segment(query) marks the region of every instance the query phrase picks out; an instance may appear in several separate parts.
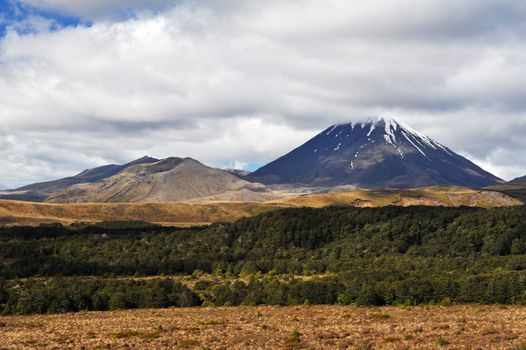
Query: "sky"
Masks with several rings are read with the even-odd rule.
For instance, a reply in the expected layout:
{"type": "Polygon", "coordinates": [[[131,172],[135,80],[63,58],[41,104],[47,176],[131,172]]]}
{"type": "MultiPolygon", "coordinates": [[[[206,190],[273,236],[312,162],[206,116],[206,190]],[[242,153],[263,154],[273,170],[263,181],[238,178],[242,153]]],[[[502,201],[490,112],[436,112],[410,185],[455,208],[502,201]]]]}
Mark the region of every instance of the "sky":
{"type": "Polygon", "coordinates": [[[161,158],[170,156],[193,157],[210,166],[253,169],[290,151],[332,124],[362,120],[372,116],[391,117],[406,123],[506,180],[526,174],[526,0],[323,0],[170,0],[0,0],[0,188],[12,188],[30,183],[72,175],[88,168],[113,163],[124,163],[145,155],[161,158]]]}

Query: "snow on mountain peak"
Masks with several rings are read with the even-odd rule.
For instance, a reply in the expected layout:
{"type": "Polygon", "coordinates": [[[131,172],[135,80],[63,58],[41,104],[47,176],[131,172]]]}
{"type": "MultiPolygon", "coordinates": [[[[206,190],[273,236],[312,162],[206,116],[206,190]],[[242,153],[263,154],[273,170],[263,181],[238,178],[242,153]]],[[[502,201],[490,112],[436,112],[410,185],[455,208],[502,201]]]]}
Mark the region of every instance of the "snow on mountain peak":
{"type": "Polygon", "coordinates": [[[388,117],[374,117],[345,123],[335,124],[324,130],[301,146],[255,172],[253,177],[270,183],[335,184],[354,184],[367,187],[396,186],[408,187],[435,184],[483,185],[494,182],[496,178],[437,142],[410,127],[404,123],[388,117]]]}
{"type": "Polygon", "coordinates": [[[369,143],[379,142],[379,138],[387,144],[391,145],[399,152],[401,157],[404,158],[404,153],[401,148],[404,143],[408,144],[429,161],[427,152],[432,151],[442,151],[452,156],[452,152],[449,149],[420,132],[417,131],[405,123],[396,120],[390,117],[380,117],[379,116],[365,118],[360,121],[355,121],[348,123],[342,123],[333,125],[325,131],[326,136],[330,136],[332,138],[336,138],[335,142],[334,150],[341,150],[339,142],[344,139],[352,138],[351,134],[360,130],[360,133],[365,132],[369,143]]]}

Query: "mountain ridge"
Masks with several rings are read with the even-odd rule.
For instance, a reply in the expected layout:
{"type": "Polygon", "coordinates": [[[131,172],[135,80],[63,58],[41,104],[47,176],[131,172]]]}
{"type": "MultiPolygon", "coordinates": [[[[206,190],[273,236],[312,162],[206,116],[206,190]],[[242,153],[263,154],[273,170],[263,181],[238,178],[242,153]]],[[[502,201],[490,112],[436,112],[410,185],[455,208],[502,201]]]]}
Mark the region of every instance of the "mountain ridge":
{"type": "Polygon", "coordinates": [[[104,202],[116,203],[121,202],[153,202],[184,201],[206,197],[229,194],[237,200],[244,200],[248,199],[259,200],[265,199],[269,195],[262,185],[248,182],[223,170],[209,167],[191,158],[168,157],[153,163],[137,164],[128,167],[116,174],[97,182],[71,186],[48,197],[46,202],[63,203],[104,202]]]}
{"type": "Polygon", "coordinates": [[[526,176],[521,176],[523,177],[518,177],[514,179],[509,182],[511,184],[526,184],[526,176]]]}
{"type": "Polygon", "coordinates": [[[147,156],[143,157],[121,165],[111,164],[84,170],[76,175],[60,179],[26,185],[15,189],[10,190],[0,191],[0,199],[25,200],[29,201],[42,202],[54,193],[68,187],[75,185],[87,183],[92,183],[110,177],[131,166],[139,164],[153,163],[160,160],[147,156]]]}

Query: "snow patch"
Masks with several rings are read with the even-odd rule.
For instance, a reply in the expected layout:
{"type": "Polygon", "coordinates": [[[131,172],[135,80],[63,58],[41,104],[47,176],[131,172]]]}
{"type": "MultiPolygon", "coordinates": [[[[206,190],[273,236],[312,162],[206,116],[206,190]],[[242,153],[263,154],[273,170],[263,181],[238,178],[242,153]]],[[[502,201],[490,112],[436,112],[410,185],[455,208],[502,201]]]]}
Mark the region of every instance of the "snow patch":
{"type": "Polygon", "coordinates": [[[453,156],[453,155],[446,147],[435,141],[434,140],[434,144],[450,155],[453,156]]]}
{"type": "Polygon", "coordinates": [[[375,129],[376,127],[375,123],[373,123],[372,122],[371,127],[367,135],[367,137],[369,137],[375,129]]]}
{"type": "Polygon", "coordinates": [[[333,131],[334,131],[334,129],[339,125],[333,125],[331,129],[325,134],[328,135],[333,131]]]}
{"type": "Polygon", "coordinates": [[[398,126],[397,122],[392,119],[384,119],[385,127],[385,134],[389,136],[389,140],[388,142],[392,144],[397,142],[396,139],[396,132],[398,128],[398,126]]]}
{"type": "Polygon", "coordinates": [[[406,132],[402,130],[402,133],[407,140],[418,150],[421,154],[429,160],[429,159],[425,153],[411,140],[406,132]]]}
{"type": "Polygon", "coordinates": [[[403,123],[398,123],[402,129],[403,129],[407,132],[413,135],[418,142],[423,146],[421,147],[425,147],[422,143],[422,142],[426,145],[436,150],[437,150],[437,147],[433,144],[434,142],[433,140],[424,134],[421,133],[412,128],[408,125],[403,123]]]}

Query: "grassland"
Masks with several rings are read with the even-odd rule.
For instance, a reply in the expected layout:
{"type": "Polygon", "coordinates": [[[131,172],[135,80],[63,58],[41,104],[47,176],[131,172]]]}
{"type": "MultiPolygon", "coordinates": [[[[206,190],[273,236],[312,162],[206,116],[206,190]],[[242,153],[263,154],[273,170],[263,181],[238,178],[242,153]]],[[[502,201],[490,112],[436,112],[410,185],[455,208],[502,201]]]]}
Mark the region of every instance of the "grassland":
{"type": "Polygon", "coordinates": [[[524,349],[526,337],[526,307],[514,306],[490,306],[461,305],[448,306],[360,308],[352,306],[322,306],[199,308],[185,308],[155,309],[34,316],[13,316],[0,318],[1,349],[147,349],[388,349],[524,349]]]}
{"type": "Polygon", "coordinates": [[[212,222],[232,222],[243,217],[253,216],[274,209],[280,205],[252,202],[193,203],[126,203],[118,204],[100,203],[78,204],[59,204],[37,203],[14,201],[0,201],[0,224],[8,225],[15,224],[29,225],[53,222],[59,222],[67,224],[75,222],[122,221],[141,221],[159,223],[170,226],[180,225],[185,226],[208,224],[212,222]]]}
{"type": "Polygon", "coordinates": [[[490,207],[502,207],[523,204],[520,201],[497,192],[471,189],[460,187],[438,186],[404,190],[374,189],[373,190],[359,189],[353,191],[321,194],[316,194],[293,197],[271,202],[270,203],[299,207],[312,207],[317,208],[331,206],[379,207],[391,205],[402,206],[420,205],[437,206],[472,206],[489,208],[490,207]]]}
{"type": "Polygon", "coordinates": [[[191,226],[207,224],[214,222],[232,222],[244,217],[248,217],[281,208],[294,207],[312,207],[316,208],[334,206],[377,207],[391,205],[403,206],[418,205],[441,206],[455,206],[502,207],[523,204],[518,200],[498,192],[470,189],[458,187],[430,187],[407,190],[357,190],[345,192],[303,195],[265,202],[203,201],[199,202],[133,203],[110,204],[105,203],[67,204],[35,203],[15,201],[0,201],[0,225],[37,225],[42,223],[59,222],[67,224],[75,222],[119,221],[146,221],[171,226],[191,226]]]}

